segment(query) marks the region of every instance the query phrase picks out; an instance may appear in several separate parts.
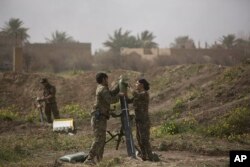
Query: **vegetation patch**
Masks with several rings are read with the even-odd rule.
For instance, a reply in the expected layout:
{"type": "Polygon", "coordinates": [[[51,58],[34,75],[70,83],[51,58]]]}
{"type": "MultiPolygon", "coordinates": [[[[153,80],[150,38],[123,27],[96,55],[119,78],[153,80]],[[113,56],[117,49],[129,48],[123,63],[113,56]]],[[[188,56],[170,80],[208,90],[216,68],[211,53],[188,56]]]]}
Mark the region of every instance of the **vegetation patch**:
{"type": "Polygon", "coordinates": [[[199,72],[204,66],[205,65],[199,64],[197,65],[193,65],[188,68],[189,69],[183,69],[185,70],[181,72],[183,72],[185,77],[190,77],[194,75],[197,75],[199,72]]]}
{"type": "MultiPolygon", "coordinates": [[[[158,141],[159,140],[160,141],[157,148],[158,150],[163,151],[175,150],[182,151],[188,151],[195,152],[206,155],[220,155],[218,156],[224,155],[228,155],[229,150],[243,150],[250,149],[250,145],[246,146],[245,144],[239,143],[236,141],[231,141],[230,143],[225,139],[220,139],[216,137],[208,136],[204,136],[197,133],[180,133],[182,134],[170,135],[166,135],[159,139],[155,139],[158,141]]],[[[249,136],[250,135],[246,136],[249,141],[249,136]]]]}
{"type": "Polygon", "coordinates": [[[12,163],[16,164],[13,166],[18,166],[24,163],[30,164],[31,160],[38,155],[38,157],[48,157],[48,152],[52,153],[55,152],[60,152],[64,151],[69,152],[76,152],[79,150],[85,150],[90,147],[92,140],[90,135],[75,135],[71,136],[66,134],[55,133],[51,131],[51,128],[37,127],[37,131],[40,133],[33,133],[24,135],[20,134],[14,134],[0,136],[0,143],[1,147],[0,152],[0,166],[12,163]]]}
{"type": "Polygon", "coordinates": [[[176,99],[175,104],[173,108],[173,113],[176,113],[177,115],[181,113],[185,110],[186,107],[185,106],[184,100],[180,99],[176,99]]]}
{"type": "Polygon", "coordinates": [[[154,89],[156,91],[161,91],[163,90],[171,84],[170,78],[169,77],[165,77],[159,76],[161,77],[158,77],[154,80],[152,82],[152,89],[154,89]]]}
{"type": "Polygon", "coordinates": [[[65,106],[64,106],[61,111],[61,113],[65,115],[67,117],[69,117],[80,120],[88,118],[90,118],[90,112],[86,110],[86,109],[82,107],[78,104],[69,104],[65,106]]]}
{"type": "Polygon", "coordinates": [[[18,119],[19,118],[19,114],[15,111],[17,110],[15,106],[9,106],[11,107],[1,108],[0,109],[0,120],[3,121],[13,121],[18,119]]]}
{"type": "Polygon", "coordinates": [[[213,136],[222,137],[226,137],[230,139],[234,139],[235,137],[233,136],[238,135],[242,135],[245,133],[249,133],[250,129],[249,130],[250,124],[250,112],[249,108],[241,107],[239,108],[237,108],[231,111],[228,116],[222,119],[213,125],[211,125],[207,127],[205,132],[210,135],[213,136]]]}
{"type": "Polygon", "coordinates": [[[196,120],[193,118],[186,119],[188,118],[180,120],[168,120],[160,126],[156,128],[153,129],[152,134],[157,137],[160,138],[166,135],[173,135],[181,133],[190,132],[192,132],[196,130],[198,124],[196,120]]]}
{"type": "Polygon", "coordinates": [[[240,67],[236,67],[234,68],[230,68],[225,70],[223,77],[224,81],[231,81],[240,77],[241,77],[241,76],[244,71],[244,69],[240,67]]]}
{"type": "Polygon", "coordinates": [[[12,137],[14,138],[10,137],[2,136],[0,139],[0,143],[1,147],[0,152],[0,166],[4,165],[7,162],[16,162],[21,160],[21,159],[26,157],[30,155],[30,153],[27,148],[23,147],[24,143],[22,142],[16,142],[14,136],[12,137]]]}
{"type": "Polygon", "coordinates": [[[39,112],[37,111],[31,111],[30,113],[25,116],[25,122],[33,123],[39,120],[40,122],[39,117],[40,119],[39,112]]]}
{"type": "Polygon", "coordinates": [[[101,161],[100,164],[97,165],[100,167],[109,167],[120,166],[122,162],[122,161],[120,157],[116,157],[111,159],[101,161]]]}
{"type": "Polygon", "coordinates": [[[76,76],[84,73],[84,70],[80,70],[77,69],[68,71],[62,72],[61,72],[57,75],[67,78],[67,77],[76,76]]]}

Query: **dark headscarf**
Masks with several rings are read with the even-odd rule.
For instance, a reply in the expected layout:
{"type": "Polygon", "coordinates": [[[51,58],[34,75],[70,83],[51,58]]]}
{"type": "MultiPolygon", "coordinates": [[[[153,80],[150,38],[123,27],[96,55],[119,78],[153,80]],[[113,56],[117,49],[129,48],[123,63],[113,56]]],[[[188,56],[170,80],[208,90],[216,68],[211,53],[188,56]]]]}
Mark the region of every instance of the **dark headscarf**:
{"type": "Polygon", "coordinates": [[[138,82],[142,84],[143,84],[144,89],[145,89],[147,92],[150,88],[149,84],[150,85],[146,79],[139,79],[138,82]]]}

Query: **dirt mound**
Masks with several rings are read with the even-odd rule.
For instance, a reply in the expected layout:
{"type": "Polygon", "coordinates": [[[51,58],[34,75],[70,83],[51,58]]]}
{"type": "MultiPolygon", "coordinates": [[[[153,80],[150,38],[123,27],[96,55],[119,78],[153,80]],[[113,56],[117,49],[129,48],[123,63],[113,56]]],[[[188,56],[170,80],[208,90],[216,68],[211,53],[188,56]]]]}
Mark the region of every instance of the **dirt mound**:
{"type": "MultiPolygon", "coordinates": [[[[96,71],[91,71],[78,74],[58,74],[34,73],[30,74],[26,73],[25,74],[15,73],[9,72],[1,74],[0,83],[0,95],[1,93],[0,102],[0,108],[7,107],[11,105],[15,105],[19,108],[19,112],[25,113],[32,110],[34,101],[36,97],[42,96],[42,87],[40,83],[39,84],[40,79],[46,77],[52,85],[55,85],[57,89],[57,93],[56,95],[59,108],[68,104],[75,103],[79,104],[86,108],[90,108],[93,103],[94,99],[96,86],[95,77],[96,71]]],[[[118,80],[119,76],[123,74],[128,75],[132,80],[141,74],[131,71],[119,70],[108,72],[110,82],[118,80]]]]}
{"type": "Polygon", "coordinates": [[[243,64],[233,67],[227,67],[209,64],[209,65],[200,65],[184,65],[165,67],[153,70],[147,74],[148,78],[152,78],[151,101],[151,111],[153,112],[162,111],[169,112],[175,108],[177,104],[182,106],[181,116],[185,117],[191,114],[193,116],[200,122],[207,122],[212,120],[218,116],[222,116],[234,108],[241,106],[249,106],[250,80],[250,64],[243,64]]]}
{"type": "MultiPolygon", "coordinates": [[[[177,100],[181,100],[186,112],[182,112],[183,117],[189,113],[193,114],[201,121],[210,120],[219,114],[224,114],[230,109],[236,106],[246,105],[246,104],[249,99],[250,87],[250,64],[244,64],[234,67],[225,67],[217,65],[207,64],[209,65],[196,64],[198,65],[183,65],[163,67],[150,70],[147,74],[142,74],[137,72],[122,70],[115,70],[108,73],[110,77],[109,81],[115,83],[121,74],[129,76],[132,86],[135,79],[142,76],[146,78],[150,81],[151,85],[150,93],[151,97],[150,112],[165,111],[171,110],[175,105],[177,100]]],[[[45,76],[57,89],[57,98],[59,109],[68,104],[79,104],[85,108],[90,109],[94,101],[96,85],[95,80],[96,71],[89,71],[87,72],[72,74],[48,74],[44,73],[20,74],[8,72],[0,74],[0,95],[0,108],[7,107],[11,105],[15,105],[21,113],[27,113],[34,109],[33,104],[36,96],[42,96],[42,88],[38,81],[45,76]]]]}
{"type": "MultiPolygon", "coordinates": [[[[233,67],[225,67],[217,65],[207,64],[195,64],[193,65],[183,65],[155,68],[144,74],[138,72],[122,70],[116,70],[108,72],[111,87],[116,82],[120,75],[127,75],[133,85],[136,78],[141,77],[148,79],[151,85],[150,92],[150,113],[152,117],[153,128],[158,127],[169,117],[178,113],[178,119],[183,119],[192,116],[201,124],[209,123],[228,114],[235,107],[249,106],[250,92],[250,64],[243,64],[233,67]]],[[[51,125],[44,126],[37,122],[28,122],[29,119],[23,120],[11,121],[11,118],[6,118],[0,122],[0,141],[2,146],[0,153],[4,158],[0,160],[0,166],[6,164],[9,166],[53,166],[57,158],[66,154],[74,153],[90,147],[92,138],[89,121],[89,116],[85,119],[81,119],[78,125],[78,129],[76,134],[72,136],[64,134],[57,134],[52,132],[51,125]]],[[[125,144],[121,143],[119,150],[114,150],[115,141],[112,141],[106,145],[104,161],[98,166],[212,166],[224,166],[228,165],[228,156],[218,156],[218,153],[227,153],[231,149],[249,149],[249,141],[245,143],[235,142],[229,142],[225,139],[204,137],[200,135],[183,133],[175,135],[167,135],[157,138],[156,136],[151,140],[153,149],[157,151],[161,156],[161,162],[154,163],[131,159],[127,157],[125,144]],[[160,145],[165,142],[166,148],[161,150],[160,145]]],[[[21,116],[26,115],[34,110],[33,104],[36,97],[42,95],[42,88],[39,82],[41,78],[46,77],[57,89],[57,101],[60,110],[68,104],[77,104],[89,111],[94,103],[96,85],[95,80],[96,71],[87,71],[89,72],[77,73],[51,74],[45,73],[20,74],[16,73],[0,73],[0,109],[12,106],[12,110],[21,114],[21,116]]],[[[120,127],[120,119],[111,118],[109,121],[109,130],[113,130],[120,127]]],[[[61,166],[82,166],[82,164],[61,164],[61,166]]]]}

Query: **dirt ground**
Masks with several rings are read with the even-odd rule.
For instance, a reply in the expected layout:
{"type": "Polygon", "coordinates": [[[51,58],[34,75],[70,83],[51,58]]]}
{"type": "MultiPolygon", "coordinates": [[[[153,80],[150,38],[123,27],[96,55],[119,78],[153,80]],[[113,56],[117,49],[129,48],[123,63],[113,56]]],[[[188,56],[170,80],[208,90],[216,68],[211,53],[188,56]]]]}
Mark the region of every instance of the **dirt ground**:
{"type": "MultiPolygon", "coordinates": [[[[154,150],[159,156],[162,161],[158,162],[142,161],[139,157],[135,159],[128,157],[127,155],[125,143],[122,142],[118,150],[115,150],[115,141],[112,141],[106,146],[103,161],[94,166],[110,166],[139,167],[164,166],[168,166],[173,167],[177,166],[184,167],[191,167],[195,166],[199,167],[210,166],[217,166],[219,167],[224,166],[228,166],[229,162],[229,156],[221,155],[205,155],[200,153],[196,153],[192,151],[177,151],[173,150],[165,151],[154,150]]],[[[87,153],[90,146],[90,142],[85,149],[80,148],[71,150],[57,150],[59,151],[51,150],[42,150],[38,152],[36,151],[31,157],[26,159],[22,164],[25,166],[60,166],[65,167],[90,166],[83,163],[71,163],[59,161],[57,160],[62,156],[83,151],[87,153]]],[[[12,127],[7,131],[1,131],[1,136],[9,136],[12,134],[16,136],[16,138],[22,138],[25,134],[28,138],[33,137],[41,138],[47,133],[51,133],[52,129],[51,125],[35,124],[19,124],[7,123],[5,128],[1,122],[1,129],[7,129],[7,127],[12,127]]],[[[87,136],[91,136],[91,132],[89,130],[90,126],[82,126],[75,135],[69,137],[73,140],[79,140],[79,137],[87,136]]],[[[18,166],[21,164],[10,163],[5,166],[18,166]]],[[[70,136],[67,134],[61,134],[62,138],[70,136]]],[[[153,143],[154,146],[156,143],[153,143]]]]}
{"type": "MultiPolygon", "coordinates": [[[[152,117],[152,126],[160,126],[169,117],[178,100],[181,99],[183,112],[178,115],[181,120],[191,116],[201,124],[212,124],[217,118],[221,118],[226,115],[233,108],[241,106],[249,106],[250,94],[250,64],[245,64],[233,67],[224,67],[208,64],[210,65],[183,65],[164,67],[153,69],[145,74],[133,71],[119,70],[109,71],[110,86],[118,79],[121,74],[127,75],[130,79],[131,84],[134,84],[135,79],[139,77],[145,77],[151,82],[150,97],[150,114],[152,117]]],[[[231,142],[223,139],[209,139],[205,137],[194,137],[193,134],[180,136],[176,135],[170,136],[164,136],[158,139],[152,138],[152,143],[154,151],[160,155],[161,162],[151,162],[128,158],[127,156],[124,142],[118,150],[114,149],[115,141],[107,144],[104,155],[104,160],[96,166],[128,166],[132,167],[139,166],[184,166],[182,167],[228,166],[229,162],[229,158],[228,154],[229,150],[238,148],[250,150],[250,141],[245,143],[235,142],[231,142]],[[159,149],[159,145],[163,140],[168,142],[169,149],[162,151],[159,149]],[[215,148],[208,154],[207,150],[211,147],[215,148]]],[[[25,150],[32,159],[28,159],[13,161],[11,159],[4,162],[3,166],[85,166],[81,163],[74,164],[66,163],[55,163],[56,159],[63,155],[81,151],[88,151],[91,144],[91,128],[88,118],[82,122],[77,122],[78,128],[76,135],[71,136],[67,135],[54,135],[51,126],[43,126],[37,122],[33,123],[18,121],[0,121],[0,135],[1,147],[8,151],[8,147],[15,150],[17,146],[22,146],[21,153],[25,150]],[[58,142],[59,148],[50,140],[58,142]],[[39,142],[45,146],[43,148],[39,142]]],[[[0,109],[15,105],[15,112],[20,113],[20,118],[34,111],[33,104],[36,96],[41,96],[42,89],[39,80],[45,76],[51,83],[57,87],[57,98],[59,109],[71,104],[78,104],[89,112],[94,101],[96,84],[95,81],[95,71],[88,71],[83,73],[73,74],[59,74],[37,73],[30,74],[0,73],[0,109]]],[[[119,121],[111,119],[109,122],[109,128],[112,129],[119,127],[119,121]]]]}

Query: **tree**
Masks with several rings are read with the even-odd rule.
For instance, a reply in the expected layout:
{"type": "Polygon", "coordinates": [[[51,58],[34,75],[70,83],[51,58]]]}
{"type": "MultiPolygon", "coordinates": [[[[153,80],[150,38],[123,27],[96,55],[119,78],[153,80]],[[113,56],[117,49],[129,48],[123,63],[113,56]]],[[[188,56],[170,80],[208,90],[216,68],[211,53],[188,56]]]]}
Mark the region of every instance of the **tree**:
{"type": "Polygon", "coordinates": [[[27,40],[29,37],[28,32],[27,34],[28,28],[22,27],[23,25],[23,21],[19,20],[21,19],[15,18],[11,18],[8,22],[7,21],[2,29],[1,27],[2,32],[6,34],[10,37],[15,39],[17,43],[17,40],[21,40],[22,43],[27,42],[29,41],[27,40]]]}
{"type": "Polygon", "coordinates": [[[44,39],[48,42],[46,43],[71,43],[76,41],[72,38],[74,37],[69,36],[66,32],[61,32],[56,30],[56,31],[51,34],[51,39],[47,38],[44,39]]]}
{"type": "Polygon", "coordinates": [[[229,34],[226,36],[222,36],[219,40],[223,46],[224,47],[227,49],[232,48],[235,46],[236,42],[236,36],[233,34],[229,34]]]}
{"type": "Polygon", "coordinates": [[[120,51],[120,48],[124,47],[131,48],[139,48],[137,47],[146,48],[154,48],[158,47],[158,44],[154,42],[153,41],[155,37],[152,32],[150,32],[146,30],[141,33],[142,34],[137,35],[137,39],[135,36],[131,35],[130,36],[130,31],[125,31],[123,34],[122,29],[122,28],[119,29],[114,31],[114,32],[113,36],[109,35],[109,39],[105,42],[103,43],[105,47],[109,47],[110,49],[111,50],[117,53],[121,52],[120,51]]]}
{"type": "Polygon", "coordinates": [[[125,31],[123,34],[122,29],[122,28],[119,29],[114,31],[114,32],[113,36],[109,35],[109,39],[103,43],[103,45],[116,53],[118,53],[120,52],[120,48],[125,47],[132,48],[136,48],[138,45],[137,41],[135,37],[130,35],[130,31],[125,31]]]}
{"type": "Polygon", "coordinates": [[[250,49],[250,36],[249,39],[245,39],[239,38],[235,40],[235,45],[234,46],[238,48],[245,48],[249,47],[250,49]]]}
{"type": "Polygon", "coordinates": [[[175,42],[171,44],[171,48],[179,48],[177,49],[184,48],[190,48],[188,49],[193,48],[195,48],[194,41],[187,36],[182,36],[175,38],[175,42]]]}
{"type": "Polygon", "coordinates": [[[139,47],[146,48],[157,48],[158,46],[158,44],[154,42],[153,41],[155,37],[152,32],[150,32],[147,30],[143,31],[140,35],[137,36],[137,41],[139,45],[139,47]]]}

